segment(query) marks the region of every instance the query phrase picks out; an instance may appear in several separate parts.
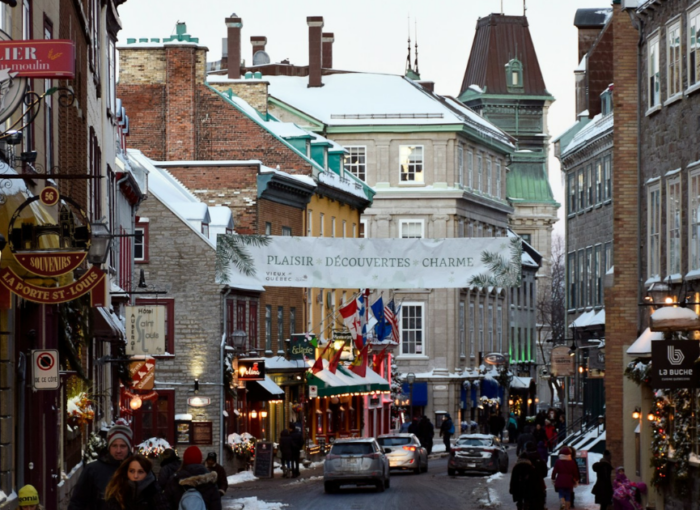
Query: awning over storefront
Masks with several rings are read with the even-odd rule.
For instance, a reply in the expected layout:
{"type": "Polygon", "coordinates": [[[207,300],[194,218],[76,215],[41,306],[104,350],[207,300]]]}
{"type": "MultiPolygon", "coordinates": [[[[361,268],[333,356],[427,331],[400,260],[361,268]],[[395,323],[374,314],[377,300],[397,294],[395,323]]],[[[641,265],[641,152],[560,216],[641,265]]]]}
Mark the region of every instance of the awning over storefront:
{"type": "Polygon", "coordinates": [[[595,318],[596,312],[592,310],[582,314],[572,322],[569,326],[569,328],[581,328],[585,327],[589,325],[589,321],[595,318]]]}
{"type": "Polygon", "coordinates": [[[103,307],[96,307],[92,309],[93,319],[93,336],[97,338],[116,339],[125,339],[126,335],[124,327],[118,316],[113,312],[107,308],[103,307]]]}
{"type": "Polygon", "coordinates": [[[510,385],[511,389],[521,390],[524,389],[529,389],[532,381],[532,377],[523,377],[513,376],[512,380],[510,385]]]}
{"type": "Polygon", "coordinates": [[[367,367],[365,377],[361,377],[343,366],[339,366],[334,374],[328,370],[328,360],[323,360],[324,369],[315,374],[307,373],[307,380],[308,384],[317,386],[317,393],[318,397],[326,397],[347,394],[363,394],[389,392],[391,387],[386,380],[374,372],[371,368],[367,367]]]}
{"type": "Polygon", "coordinates": [[[664,339],[664,334],[661,332],[653,332],[647,327],[642,334],[638,338],[627,350],[627,355],[638,356],[650,356],[652,351],[652,341],[659,341],[664,339]]]}
{"type": "Polygon", "coordinates": [[[484,396],[490,399],[495,399],[500,397],[499,390],[500,386],[498,382],[494,379],[489,377],[485,377],[481,382],[481,396],[484,397],[484,396]]]}
{"type": "MultiPolygon", "coordinates": [[[[428,402],[428,382],[416,382],[413,384],[412,403],[413,406],[427,406],[428,402]]],[[[411,396],[411,389],[409,383],[403,383],[402,388],[402,400],[409,400],[411,396]]]]}
{"type": "Polygon", "coordinates": [[[263,401],[280,400],[284,398],[284,390],[277,385],[269,376],[265,376],[265,379],[260,381],[249,381],[245,384],[248,391],[246,398],[249,401],[263,401]]]}

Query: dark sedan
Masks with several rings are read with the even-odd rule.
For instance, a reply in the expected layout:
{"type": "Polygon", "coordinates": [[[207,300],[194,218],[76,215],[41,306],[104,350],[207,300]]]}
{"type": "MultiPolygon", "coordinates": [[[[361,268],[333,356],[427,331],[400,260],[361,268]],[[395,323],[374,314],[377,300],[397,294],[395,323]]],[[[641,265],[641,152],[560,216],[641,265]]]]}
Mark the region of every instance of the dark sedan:
{"type": "Polygon", "coordinates": [[[448,475],[453,476],[458,473],[474,472],[507,473],[509,460],[505,447],[501,445],[500,440],[491,435],[481,434],[466,434],[460,436],[455,445],[451,448],[448,463],[448,475]]]}

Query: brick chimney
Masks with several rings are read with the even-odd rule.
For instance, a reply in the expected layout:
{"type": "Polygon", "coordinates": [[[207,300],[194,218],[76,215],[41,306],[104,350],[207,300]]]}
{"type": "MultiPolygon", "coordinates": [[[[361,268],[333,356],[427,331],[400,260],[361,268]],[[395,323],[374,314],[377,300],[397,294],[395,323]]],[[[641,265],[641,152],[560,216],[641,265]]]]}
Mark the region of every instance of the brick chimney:
{"type": "Polygon", "coordinates": [[[330,70],[333,66],[332,53],[332,47],[334,40],[334,33],[322,33],[322,67],[330,70]]]}
{"type": "MultiPolygon", "coordinates": [[[[250,36],[250,40],[252,47],[252,52],[253,58],[258,51],[265,51],[267,40],[266,36],[250,36]]],[[[250,63],[254,63],[252,59],[250,63]]]]}
{"type": "Polygon", "coordinates": [[[227,41],[228,49],[227,54],[228,66],[228,79],[240,79],[241,49],[241,29],[243,25],[241,17],[230,17],[225,20],[227,28],[227,41]]]}
{"type": "Polygon", "coordinates": [[[309,28],[309,80],[308,87],[319,87],[323,86],[322,79],[322,29],[324,25],[323,16],[312,16],[307,18],[307,24],[309,28]]]}

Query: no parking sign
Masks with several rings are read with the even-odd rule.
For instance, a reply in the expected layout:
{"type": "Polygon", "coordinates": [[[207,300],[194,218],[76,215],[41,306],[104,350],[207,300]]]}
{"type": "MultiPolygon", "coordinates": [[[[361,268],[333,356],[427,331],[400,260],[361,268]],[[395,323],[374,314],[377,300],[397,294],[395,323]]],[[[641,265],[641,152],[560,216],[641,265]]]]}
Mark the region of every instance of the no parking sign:
{"type": "Polygon", "coordinates": [[[54,390],[59,388],[60,384],[59,378],[58,357],[58,350],[48,349],[43,350],[32,350],[32,374],[33,388],[36,390],[54,390]]]}

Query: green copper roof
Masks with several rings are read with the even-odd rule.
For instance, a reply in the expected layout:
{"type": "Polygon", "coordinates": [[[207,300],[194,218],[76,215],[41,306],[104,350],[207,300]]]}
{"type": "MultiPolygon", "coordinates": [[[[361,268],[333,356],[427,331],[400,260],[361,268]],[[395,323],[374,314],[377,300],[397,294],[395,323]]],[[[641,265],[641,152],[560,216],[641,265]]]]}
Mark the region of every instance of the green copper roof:
{"type": "Polygon", "coordinates": [[[515,203],[521,202],[536,203],[558,204],[554,199],[546,171],[546,167],[543,161],[514,161],[509,167],[509,172],[507,175],[507,196],[509,200],[515,203]]]}
{"type": "Polygon", "coordinates": [[[416,73],[413,69],[408,69],[405,74],[405,77],[415,81],[421,80],[421,79],[420,75],[416,73]]]}
{"type": "Polygon", "coordinates": [[[560,135],[552,141],[554,143],[559,142],[560,149],[562,153],[565,151],[569,144],[578,132],[582,130],[587,124],[591,122],[591,119],[587,117],[581,117],[575,124],[562,134],[560,135]]]}

